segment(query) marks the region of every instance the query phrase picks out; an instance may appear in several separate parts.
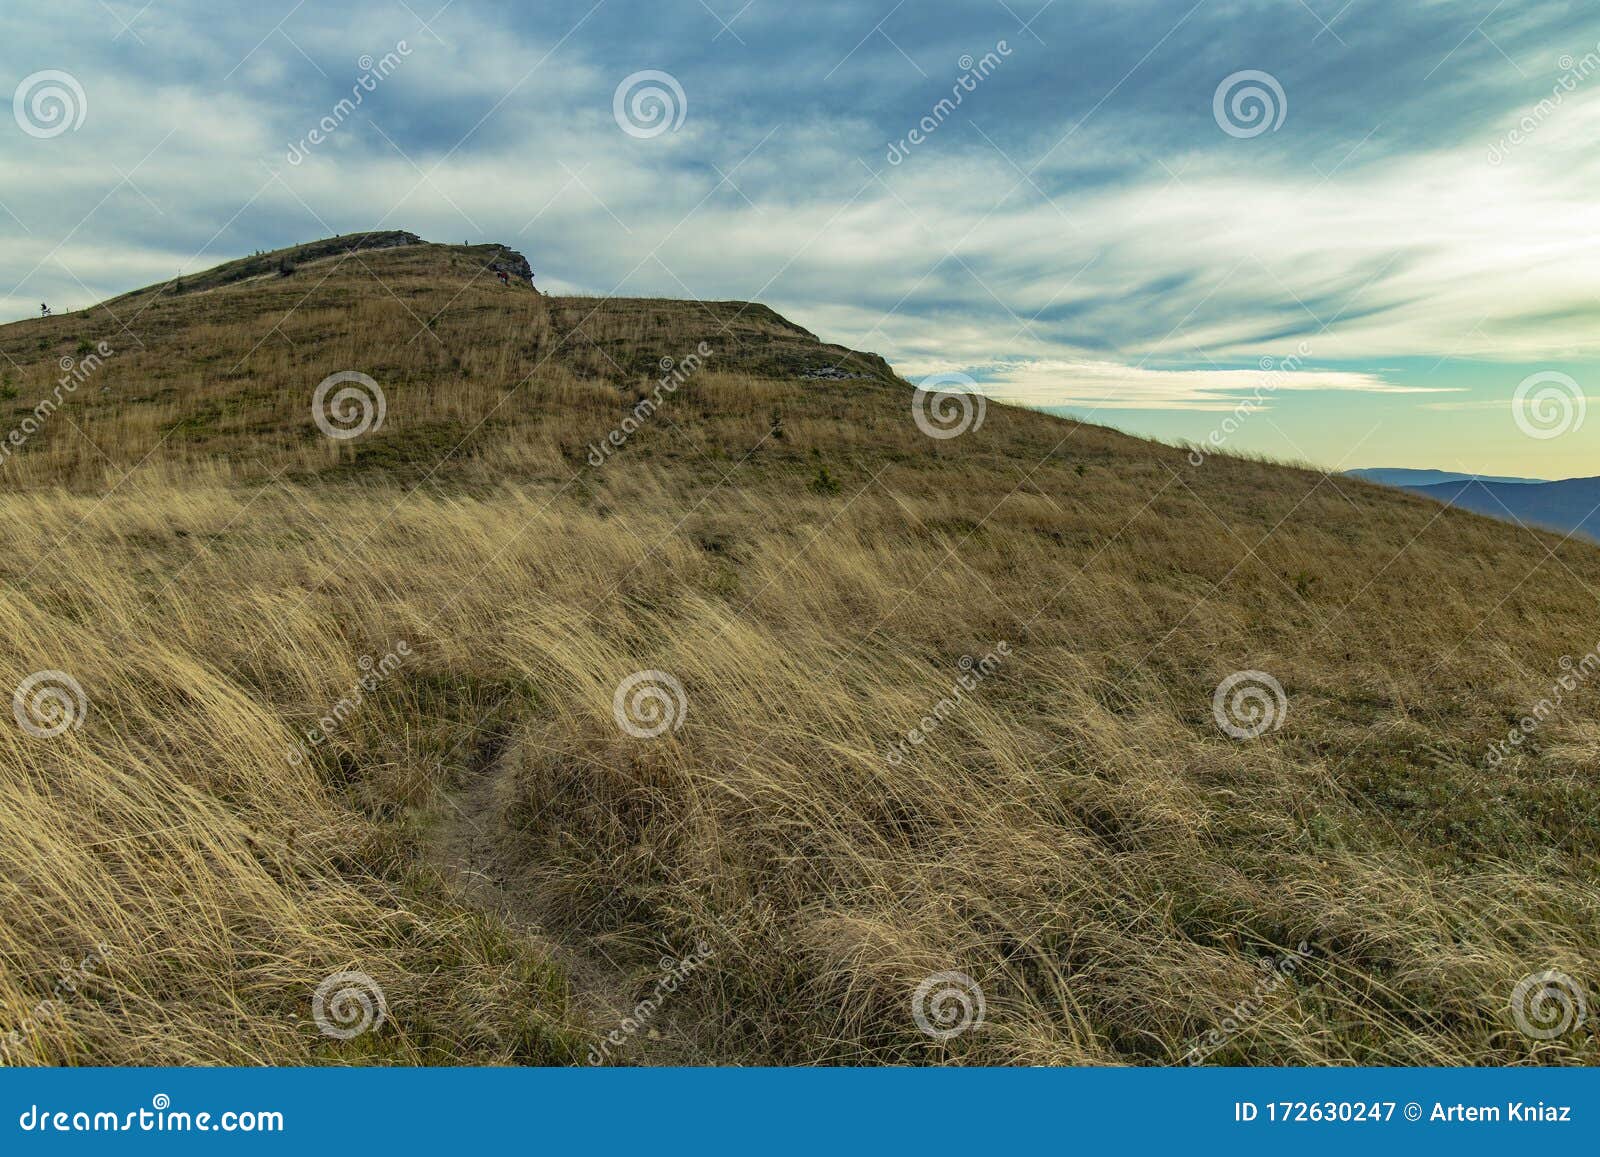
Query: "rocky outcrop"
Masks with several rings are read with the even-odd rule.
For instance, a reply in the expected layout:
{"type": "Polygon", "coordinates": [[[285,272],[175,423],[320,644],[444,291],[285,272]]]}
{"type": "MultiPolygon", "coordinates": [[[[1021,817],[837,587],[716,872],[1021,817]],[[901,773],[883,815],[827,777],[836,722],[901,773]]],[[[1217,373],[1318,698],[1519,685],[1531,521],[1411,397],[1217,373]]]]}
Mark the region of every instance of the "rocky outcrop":
{"type": "Polygon", "coordinates": [[[852,380],[866,378],[870,375],[851,372],[836,366],[806,368],[797,375],[803,380],[831,380],[835,381],[852,380]]]}
{"type": "Polygon", "coordinates": [[[497,273],[502,272],[513,278],[531,282],[535,276],[528,261],[520,252],[500,246],[499,255],[490,261],[488,268],[497,273]]]}

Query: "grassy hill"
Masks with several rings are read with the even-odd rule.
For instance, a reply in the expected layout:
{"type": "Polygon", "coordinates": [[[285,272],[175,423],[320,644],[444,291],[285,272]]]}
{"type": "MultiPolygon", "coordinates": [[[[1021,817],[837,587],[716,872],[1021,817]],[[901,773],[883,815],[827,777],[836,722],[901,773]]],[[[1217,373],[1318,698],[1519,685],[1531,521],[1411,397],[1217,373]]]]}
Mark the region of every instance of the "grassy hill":
{"type": "Polygon", "coordinates": [[[1220,455],[1192,467],[1186,452],[1000,404],[958,438],[923,434],[910,389],[878,358],[827,345],[758,304],[548,297],[488,272],[488,249],[410,244],[316,253],[240,276],[203,274],[76,313],[0,326],[8,453],[0,478],[0,688],[49,672],[65,701],[24,704],[0,735],[0,1025],[33,1026],[3,1046],[10,1063],[520,1063],[647,1062],[1182,1063],[1497,1063],[1600,1062],[1591,1032],[1535,1040],[1518,1029],[1509,1004],[1520,979],[1546,969],[1600,981],[1594,663],[1600,552],[1354,480],[1220,455]],[[346,1041],[318,1031],[312,992],[338,971],[365,972],[383,990],[383,1023],[346,1041]],[[982,989],[982,1024],[953,1036],[921,1029],[960,1024],[947,972],[982,989]],[[1251,705],[1213,697],[1235,672],[1265,672],[1284,692],[1251,705]]]}

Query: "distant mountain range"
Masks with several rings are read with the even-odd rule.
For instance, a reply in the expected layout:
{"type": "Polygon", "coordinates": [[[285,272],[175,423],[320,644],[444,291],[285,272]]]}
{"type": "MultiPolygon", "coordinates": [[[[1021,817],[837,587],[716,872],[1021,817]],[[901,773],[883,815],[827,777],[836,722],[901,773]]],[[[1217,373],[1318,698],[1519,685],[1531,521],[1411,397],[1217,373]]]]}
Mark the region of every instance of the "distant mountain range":
{"type": "Polygon", "coordinates": [[[1502,520],[1586,537],[1600,542],[1600,477],[1548,481],[1535,479],[1480,476],[1430,470],[1390,469],[1368,469],[1348,472],[1366,480],[1397,487],[1443,503],[1502,520]]]}
{"type": "Polygon", "coordinates": [[[1541,484],[1549,480],[1528,478],[1474,475],[1456,472],[1427,469],[1385,468],[1370,468],[1347,471],[1351,476],[1386,485],[1409,488],[1465,481],[1506,484],[1541,484]]]}

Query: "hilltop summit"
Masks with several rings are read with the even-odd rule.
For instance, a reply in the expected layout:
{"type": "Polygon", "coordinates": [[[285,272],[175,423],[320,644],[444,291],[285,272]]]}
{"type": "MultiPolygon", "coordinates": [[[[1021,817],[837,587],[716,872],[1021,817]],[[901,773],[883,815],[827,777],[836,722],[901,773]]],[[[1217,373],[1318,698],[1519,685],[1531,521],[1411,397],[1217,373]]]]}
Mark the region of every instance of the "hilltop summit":
{"type": "MultiPolygon", "coordinates": [[[[324,272],[328,262],[342,263],[353,258],[363,264],[383,250],[430,245],[416,234],[401,230],[383,230],[344,234],[257,253],[219,265],[195,274],[181,274],[167,281],[111,299],[109,305],[154,293],[179,294],[200,292],[275,276],[289,277],[302,270],[324,272]]],[[[479,261],[481,269],[531,283],[535,275],[524,254],[498,243],[438,247],[458,252],[466,261],[479,261]]]]}
{"type": "MultiPolygon", "coordinates": [[[[88,310],[0,326],[0,351],[23,371],[18,396],[43,396],[82,344],[105,342],[113,352],[72,400],[77,420],[106,430],[102,443],[162,461],[212,459],[243,478],[292,464],[295,470],[448,479],[470,463],[484,441],[506,436],[529,419],[524,406],[559,382],[568,393],[567,418],[594,409],[605,416],[573,449],[587,445],[664,377],[663,360],[684,359],[706,345],[704,376],[709,383],[746,375],[778,381],[812,381],[818,389],[899,382],[883,358],[827,344],[762,304],[546,297],[531,288],[527,259],[503,245],[432,244],[402,230],[343,235],[258,254],[129,293],[88,310]],[[330,447],[320,440],[309,410],[312,389],[331,373],[359,371],[382,384],[389,405],[383,426],[346,445],[330,447]],[[497,407],[490,400],[509,390],[513,403],[497,407]],[[486,427],[477,429],[472,413],[486,414],[486,427]]],[[[11,475],[88,485],[101,477],[106,461],[83,445],[69,422],[41,428],[11,462],[11,475]]],[[[554,427],[546,421],[533,434],[540,445],[554,427]]]]}

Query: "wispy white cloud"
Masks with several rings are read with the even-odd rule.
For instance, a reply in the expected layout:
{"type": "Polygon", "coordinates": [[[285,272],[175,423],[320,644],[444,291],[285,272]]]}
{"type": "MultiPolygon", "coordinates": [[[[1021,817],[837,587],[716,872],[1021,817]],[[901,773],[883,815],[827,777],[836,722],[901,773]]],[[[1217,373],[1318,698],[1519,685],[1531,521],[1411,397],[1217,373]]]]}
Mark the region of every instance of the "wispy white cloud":
{"type": "Polygon", "coordinates": [[[1140,367],[1111,362],[1044,360],[999,365],[978,371],[983,392],[1000,400],[1037,407],[1088,407],[1096,409],[1218,411],[1233,410],[1241,400],[1252,399],[1269,409],[1272,395],[1283,392],[1318,391],[1400,394],[1457,392],[1452,388],[1395,385],[1372,373],[1315,370],[1273,371],[1250,369],[1177,370],[1140,367]]]}

